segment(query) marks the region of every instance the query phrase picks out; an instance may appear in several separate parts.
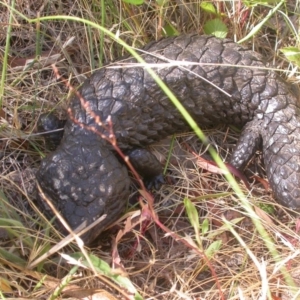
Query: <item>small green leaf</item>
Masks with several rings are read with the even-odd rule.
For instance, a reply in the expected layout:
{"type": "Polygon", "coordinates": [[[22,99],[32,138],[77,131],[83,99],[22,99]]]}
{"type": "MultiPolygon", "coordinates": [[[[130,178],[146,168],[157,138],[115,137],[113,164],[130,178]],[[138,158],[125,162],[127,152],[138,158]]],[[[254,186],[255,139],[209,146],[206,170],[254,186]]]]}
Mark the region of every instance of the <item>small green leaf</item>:
{"type": "Polygon", "coordinates": [[[6,231],[11,238],[15,237],[18,238],[22,238],[22,242],[30,247],[30,248],[33,247],[34,242],[31,237],[28,228],[24,227],[24,226],[20,221],[12,219],[4,218],[0,218],[0,228],[5,228],[6,231]]]}
{"type": "Polygon", "coordinates": [[[246,41],[248,39],[254,36],[262,27],[273,15],[275,13],[279,10],[280,6],[284,4],[285,2],[285,0],[280,0],[280,2],[275,6],[277,7],[272,8],[268,13],[262,20],[262,21],[254,26],[251,30],[245,37],[238,41],[238,43],[242,43],[246,41]]]}
{"type": "MultiPolygon", "coordinates": [[[[0,190],[0,217],[3,218],[7,218],[11,219],[20,220],[20,218],[15,208],[14,210],[9,203],[9,202],[6,196],[2,190],[0,190]]],[[[2,129],[2,125],[0,128],[2,129]]],[[[4,126],[3,128],[5,128],[4,126]]]]}
{"type": "Polygon", "coordinates": [[[226,25],[219,19],[214,19],[205,23],[204,28],[203,27],[205,34],[212,35],[213,35],[219,38],[224,38],[227,36],[228,30],[226,25]]]}
{"type": "Polygon", "coordinates": [[[279,0],[244,0],[243,3],[245,6],[250,7],[254,7],[260,5],[266,5],[277,4],[279,0]]]}
{"type": "Polygon", "coordinates": [[[196,233],[199,233],[200,226],[198,212],[195,206],[190,200],[191,199],[185,198],[184,201],[184,205],[190,222],[192,226],[193,226],[196,233]]]}
{"type": "Polygon", "coordinates": [[[184,201],[184,205],[190,222],[194,229],[195,233],[195,238],[198,244],[198,248],[199,246],[202,250],[202,245],[200,237],[200,228],[199,217],[198,212],[194,204],[187,198],[185,198],[184,201]]]}
{"type": "Polygon", "coordinates": [[[179,35],[179,33],[175,27],[170,23],[169,22],[164,26],[163,30],[164,28],[163,32],[165,37],[175,36],[179,35]]]}
{"type": "Polygon", "coordinates": [[[202,224],[201,229],[202,229],[202,233],[203,235],[207,233],[209,229],[209,223],[208,219],[205,219],[202,224]]]}
{"type": "Polygon", "coordinates": [[[261,203],[259,203],[259,208],[260,208],[267,213],[272,215],[273,214],[275,213],[275,209],[273,205],[261,203]]]}
{"type": "Polygon", "coordinates": [[[208,13],[217,14],[217,12],[214,6],[211,2],[207,2],[205,1],[200,4],[201,9],[202,9],[206,12],[208,13]]]}
{"type": "Polygon", "coordinates": [[[123,0],[123,2],[137,6],[140,5],[144,4],[144,0],[123,0]]]}
{"type": "Polygon", "coordinates": [[[14,254],[10,251],[5,250],[5,249],[0,247],[0,256],[2,261],[5,260],[7,261],[15,264],[22,267],[25,267],[27,263],[25,263],[27,262],[18,256],[14,254]]]}
{"type": "Polygon", "coordinates": [[[290,46],[292,47],[287,47],[280,49],[280,50],[290,62],[294,62],[295,63],[299,66],[300,66],[300,49],[296,47],[294,47],[290,46]]]}
{"type": "Polygon", "coordinates": [[[222,243],[222,241],[220,240],[216,240],[218,241],[215,241],[211,244],[210,245],[205,251],[205,254],[209,260],[216,252],[218,252],[221,247],[222,243]]]}
{"type": "MultiPolygon", "coordinates": [[[[118,284],[132,294],[134,294],[134,299],[138,300],[142,300],[143,298],[137,291],[135,287],[130,280],[130,279],[124,276],[118,274],[112,269],[111,268],[108,263],[94,255],[90,254],[89,253],[89,258],[94,268],[99,274],[107,276],[109,278],[118,284]]],[[[89,269],[91,269],[91,266],[82,253],[78,252],[77,253],[73,253],[69,255],[69,256],[78,260],[80,260],[80,263],[89,269]]]]}

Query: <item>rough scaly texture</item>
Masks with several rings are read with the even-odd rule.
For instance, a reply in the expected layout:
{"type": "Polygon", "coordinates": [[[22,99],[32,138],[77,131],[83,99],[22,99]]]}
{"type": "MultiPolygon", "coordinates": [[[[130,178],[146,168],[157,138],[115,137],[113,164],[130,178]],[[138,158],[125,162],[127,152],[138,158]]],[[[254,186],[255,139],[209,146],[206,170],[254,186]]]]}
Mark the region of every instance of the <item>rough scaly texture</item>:
{"type": "MultiPolygon", "coordinates": [[[[245,126],[230,162],[237,168],[243,168],[258,147],[262,145],[263,154],[267,175],[275,196],[280,203],[292,209],[300,210],[300,112],[296,97],[285,82],[275,73],[266,69],[261,55],[236,44],[230,40],[198,35],[194,34],[168,38],[147,45],[143,50],[152,53],[143,55],[145,62],[153,64],[175,62],[168,66],[155,68],[157,73],[174,93],[198,124],[202,126],[221,123],[245,126]],[[180,61],[194,62],[180,66],[180,61]]],[[[76,228],[83,221],[90,223],[104,213],[108,214],[107,219],[82,237],[86,243],[92,242],[102,230],[118,218],[125,208],[129,192],[130,181],[125,167],[115,155],[109,143],[68,119],[66,125],[63,139],[59,147],[43,161],[37,174],[37,179],[43,190],[61,212],[72,228],[76,228]]],[[[120,147],[129,154],[134,164],[144,177],[152,179],[158,176],[161,170],[156,161],[143,147],[174,133],[185,131],[189,129],[182,117],[165,94],[157,85],[144,68],[135,66],[128,68],[112,68],[104,67],[93,74],[79,90],[92,109],[104,121],[111,114],[115,133],[120,147]]],[[[73,97],[70,106],[72,113],[77,120],[89,126],[96,126],[94,119],[82,108],[79,98],[73,97]]],[[[135,63],[136,59],[130,58],[122,62],[135,63]]]]}

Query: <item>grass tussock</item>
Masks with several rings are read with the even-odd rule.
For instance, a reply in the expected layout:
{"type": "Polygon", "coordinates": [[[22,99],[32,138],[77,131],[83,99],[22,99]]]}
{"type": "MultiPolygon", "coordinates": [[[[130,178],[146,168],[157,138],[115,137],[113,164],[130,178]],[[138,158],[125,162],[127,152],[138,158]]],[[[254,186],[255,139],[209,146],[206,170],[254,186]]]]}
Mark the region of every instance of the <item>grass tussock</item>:
{"type": "MultiPolygon", "coordinates": [[[[300,273],[299,241],[297,216],[291,214],[275,202],[269,189],[259,153],[249,164],[246,173],[249,183],[248,190],[241,179],[239,185],[253,209],[254,214],[245,213],[245,206],[225,178],[222,170],[210,163],[206,147],[192,134],[185,134],[153,146],[153,151],[166,166],[166,184],[154,196],[155,204],[131,207],[109,233],[101,237],[100,245],[92,249],[84,248],[68,238],[61,249],[63,238],[36,207],[34,174],[41,160],[48,152],[41,137],[36,131],[36,122],[42,112],[55,110],[61,118],[65,118],[70,93],[64,84],[56,81],[51,64],[56,64],[60,74],[76,87],[94,70],[108,62],[126,54],[124,47],[89,23],[80,22],[79,18],[98,24],[119,37],[129,45],[138,47],[166,35],[193,32],[203,33],[210,21],[217,19],[228,28],[227,36],[238,41],[248,36],[244,44],[265,55],[269,63],[282,70],[283,76],[294,82],[299,81],[299,56],[285,56],[280,50],[288,47],[299,48],[299,1],[200,1],[168,1],[146,2],[138,6],[122,1],[103,0],[85,1],[23,1],[0,2],[0,51],[2,74],[0,81],[0,160],[0,299],[20,298],[33,299],[59,299],[64,298],[95,299],[112,299],[297,299],[300,273]],[[208,12],[207,3],[213,6],[214,12],[208,12]],[[42,22],[38,17],[50,17],[42,22]]],[[[238,137],[238,129],[225,127],[205,130],[206,135],[223,160],[227,160],[238,137]]],[[[134,188],[130,202],[136,202],[140,195],[134,188]]]]}

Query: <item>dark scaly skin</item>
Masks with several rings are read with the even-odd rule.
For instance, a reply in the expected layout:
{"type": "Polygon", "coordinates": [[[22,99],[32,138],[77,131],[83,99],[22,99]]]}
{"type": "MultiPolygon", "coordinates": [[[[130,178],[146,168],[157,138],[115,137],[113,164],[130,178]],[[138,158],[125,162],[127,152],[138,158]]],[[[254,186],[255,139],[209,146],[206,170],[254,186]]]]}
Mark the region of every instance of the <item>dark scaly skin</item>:
{"type": "MultiPolygon", "coordinates": [[[[242,169],[258,147],[262,145],[264,159],[267,175],[275,196],[280,203],[292,209],[300,210],[300,112],[296,97],[290,90],[288,85],[276,73],[264,69],[265,64],[259,54],[234,43],[230,40],[198,35],[184,35],[165,39],[148,45],[144,50],[155,54],[142,56],[146,62],[153,64],[167,62],[156,57],[164,57],[168,60],[196,62],[201,64],[181,67],[174,65],[168,68],[155,68],[157,73],[174,93],[198,124],[202,126],[224,123],[244,127],[243,131],[231,159],[231,164],[242,169]],[[231,95],[230,98],[214,86],[219,87],[231,95]],[[204,82],[203,77],[212,83],[204,82]]],[[[76,228],[83,221],[90,223],[104,213],[108,215],[107,219],[82,237],[86,243],[92,242],[102,230],[118,218],[124,209],[128,198],[130,181],[125,167],[115,156],[109,143],[68,119],[66,124],[64,137],[59,147],[43,161],[37,175],[37,179],[43,190],[61,212],[72,228],[76,228]]],[[[144,177],[155,177],[162,171],[153,158],[141,159],[141,153],[135,154],[135,149],[142,148],[171,134],[189,130],[181,115],[147,72],[142,67],[122,68],[111,68],[103,67],[87,79],[79,91],[89,104],[91,109],[104,120],[111,115],[118,144],[124,151],[128,151],[140,171],[145,167],[144,177]]],[[[77,120],[89,126],[96,126],[94,120],[82,107],[78,98],[74,97],[70,105],[72,113],[77,120]]],[[[126,59],[125,63],[136,63],[135,58],[126,59]]]]}
{"type": "Polygon", "coordinates": [[[37,131],[40,132],[46,132],[43,134],[45,139],[46,145],[49,150],[55,150],[60,142],[63,136],[63,132],[62,128],[63,128],[65,124],[65,120],[60,120],[52,113],[45,113],[40,116],[38,121],[37,124],[37,131]]]}

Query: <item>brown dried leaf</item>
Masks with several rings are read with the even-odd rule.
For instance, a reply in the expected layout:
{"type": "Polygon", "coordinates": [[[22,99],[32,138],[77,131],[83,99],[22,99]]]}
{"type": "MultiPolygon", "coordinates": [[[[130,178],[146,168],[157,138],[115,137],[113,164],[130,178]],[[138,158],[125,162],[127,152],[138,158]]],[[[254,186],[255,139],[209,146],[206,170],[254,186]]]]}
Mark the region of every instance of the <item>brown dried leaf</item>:
{"type": "Polygon", "coordinates": [[[0,118],[6,119],[6,115],[5,111],[1,108],[0,109],[0,118]]]}
{"type": "Polygon", "coordinates": [[[254,209],[257,215],[262,219],[268,224],[270,225],[274,225],[275,226],[274,222],[272,220],[267,213],[263,210],[256,206],[254,206],[254,209]]]}
{"type": "Polygon", "coordinates": [[[258,176],[254,175],[250,178],[253,178],[257,181],[263,185],[264,189],[268,191],[270,187],[269,184],[270,183],[266,180],[258,176]]]}
{"type": "Polygon", "coordinates": [[[36,55],[32,55],[25,58],[15,57],[10,58],[8,62],[9,66],[16,70],[22,70],[32,63],[36,66],[41,66],[39,65],[48,66],[57,62],[61,57],[61,53],[53,51],[45,51],[41,53],[40,58],[36,55]]]}
{"type": "Polygon", "coordinates": [[[144,220],[141,215],[141,211],[139,210],[137,210],[129,215],[126,219],[124,229],[120,230],[119,231],[116,237],[116,244],[118,244],[118,243],[125,234],[132,231],[133,227],[134,228],[144,220]]]}
{"type": "Polygon", "coordinates": [[[205,159],[200,156],[198,156],[195,152],[194,155],[197,155],[197,166],[201,168],[210,172],[210,173],[219,174],[228,174],[228,171],[224,170],[220,168],[213,162],[205,159]]]}
{"type": "Polygon", "coordinates": [[[73,297],[77,299],[86,300],[118,300],[113,295],[106,291],[101,289],[75,289],[66,291],[63,292],[64,295],[69,297],[73,297]]]}
{"type": "Polygon", "coordinates": [[[12,293],[13,291],[13,290],[10,285],[9,283],[10,282],[3,278],[0,278],[0,290],[5,293],[12,293]]]}
{"type": "Polygon", "coordinates": [[[296,220],[296,228],[295,229],[296,233],[298,233],[300,229],[300,220],[298,217],[296,220]]]}

